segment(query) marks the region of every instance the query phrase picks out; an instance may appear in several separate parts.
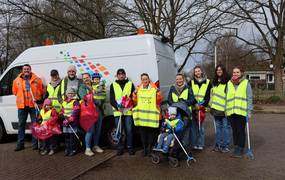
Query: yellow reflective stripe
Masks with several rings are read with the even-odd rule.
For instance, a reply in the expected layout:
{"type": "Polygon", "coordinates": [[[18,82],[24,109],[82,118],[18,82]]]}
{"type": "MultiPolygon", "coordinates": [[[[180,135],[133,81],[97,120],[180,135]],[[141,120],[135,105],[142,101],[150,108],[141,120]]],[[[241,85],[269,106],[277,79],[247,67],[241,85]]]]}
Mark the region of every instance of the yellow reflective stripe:
{"type": "Polygon", "coordinates": [[[219,94],[215,93],[211,94],[214,96],[212,97],[217,97],[221,99],[226,100],[226,96],[223,96],[219,94]]]}
{"type": "Polygon", "coordinates": [[[160,114],[156,111],[145,110],[139,109],[134,109],[133,112],[137,112],[151,114],[158,114],[158,115],[160,114]]]}

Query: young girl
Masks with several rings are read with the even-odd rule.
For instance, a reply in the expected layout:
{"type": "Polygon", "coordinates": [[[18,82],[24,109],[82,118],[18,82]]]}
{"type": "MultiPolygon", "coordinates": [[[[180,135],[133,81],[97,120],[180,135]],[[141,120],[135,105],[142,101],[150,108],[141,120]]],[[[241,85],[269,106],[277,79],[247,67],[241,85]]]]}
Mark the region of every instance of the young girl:
{"type": "MultiPolygon", "coordinates": [[[[42,121],[41,124],[47,123],[54,124],[52,125],[57,124],[58,118],[58,114],[56,110],[52,106],[52,102],[51,100],[47,98],[44,102],[43,104],[43,108],[41,109],[39,119],[43,120],[42,121]]],[[[51,137],[42,141],[42,149],[40,153],[42,155],[47,155],[45,154],[52,155],[55,153],[56,145],[57,145],[56,136],[51,136],[51,137]]]]}
{"type": "Polygon", "coordinates": [[[62,112],[64,116],[63,127],[63,132],[65,136],[65,156],[72,156],[76,154],[77,152],[78,141],[75,134],[76,133],[78,132],[79,128],[78,122],[80,113],[80,105],[77,99],[77,97],[76,92],[74,88],[68,88],[66,91],[66,97],[63,103],[62,104],[62,112]]]}

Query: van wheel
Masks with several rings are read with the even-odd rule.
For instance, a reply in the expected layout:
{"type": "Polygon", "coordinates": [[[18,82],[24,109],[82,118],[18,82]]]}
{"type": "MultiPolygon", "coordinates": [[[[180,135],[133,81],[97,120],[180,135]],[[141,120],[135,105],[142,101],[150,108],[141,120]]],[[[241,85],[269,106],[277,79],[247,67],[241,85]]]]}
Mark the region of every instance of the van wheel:
{"type": "Polygon", "coordinates": [[[0,120],[0,141],[1,143],[4,142],[6,136],[6,132],[4,127],[4,123],[3,125],[1,118],[0,120]]]}

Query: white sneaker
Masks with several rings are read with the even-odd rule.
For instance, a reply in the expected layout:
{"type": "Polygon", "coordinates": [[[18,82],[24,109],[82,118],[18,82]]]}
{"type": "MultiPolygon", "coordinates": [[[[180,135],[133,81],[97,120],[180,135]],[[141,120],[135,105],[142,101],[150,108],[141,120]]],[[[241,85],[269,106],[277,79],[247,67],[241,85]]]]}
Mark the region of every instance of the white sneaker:
{"type": "Polygon", "coordinates": [[[202,146],[198,146],[198,150],[203,150],[203,147],[202,146]]]}
{"type": "Polygon", "coordinates": [[[94,154],[91,150],[90,148],[86,148],[85,153],[85,155],[89,156],[93,156],[94,154]]]}
{"type": "Polygon", "coordinates": [[[194,146],[193,149],[197,150],[198,148],[198,146],[194,146]]]}
{"type": "Polygon", "coordinates": [[[94,146],[93,149],[95,151],[98,153],[103,153],[105,151],[98,146],[94,146]]]}

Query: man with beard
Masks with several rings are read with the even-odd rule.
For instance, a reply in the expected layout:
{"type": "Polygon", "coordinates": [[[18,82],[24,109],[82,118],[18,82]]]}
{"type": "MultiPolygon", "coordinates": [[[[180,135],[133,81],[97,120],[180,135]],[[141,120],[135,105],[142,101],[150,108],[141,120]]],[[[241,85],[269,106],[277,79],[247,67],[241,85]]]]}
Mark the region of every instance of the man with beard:
{"type": "MultiPolygon", "coordinates": [[[[31,67],[29,64],[25,64],[22,68],[22,73],[19,74],[17,78],[13,81],[13,87],[12,89],[13,93],[16,97],[16,102],[18,110],[18,136],[17,145],[15,149],[15,151],[20,151],[24,149],[24,142],[26,122],[29,113],[32,122],[36,121],[36,110],[37,104],[41,104],[43,95],[44,89],[42,81],[38,76],[31,72],[31,67]]],[[[38,148],[37,139],[33,137],[32,140],[32,144],[33,150],[39,149],[38,148]]]]}

